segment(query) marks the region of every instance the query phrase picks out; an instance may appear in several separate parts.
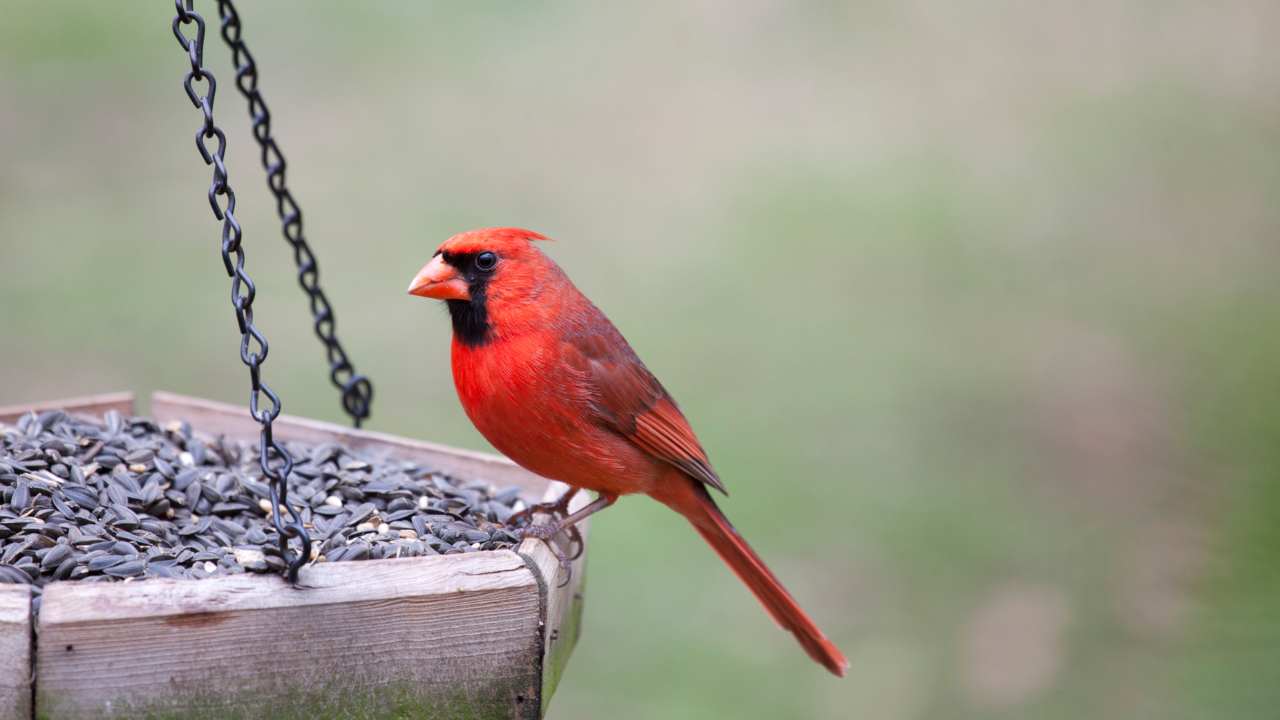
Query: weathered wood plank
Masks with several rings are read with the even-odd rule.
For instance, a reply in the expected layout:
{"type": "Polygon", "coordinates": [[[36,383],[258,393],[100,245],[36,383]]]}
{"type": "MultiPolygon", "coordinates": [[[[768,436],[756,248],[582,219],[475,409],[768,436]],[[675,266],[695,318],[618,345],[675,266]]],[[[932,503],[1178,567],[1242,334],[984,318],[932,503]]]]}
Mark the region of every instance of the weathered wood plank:
{"type": "Polygon", "coordinates": [[[27,720],[32,716],[31,701],[31,650],[32,640],[30,588],[25,585],[0,585],[0,720],[27,720]]]}
{"type": "Polygon", "coordinates": [[[229,575],[199,580],[154,580],[120,583],[55,583],[48,586],[40,617],[41,625],[65,625],[109,619],[124,620],[196,613],[251,611],[267,608],[287,608],[342,603],[357,600],[384,601],[407,595],[443,595],[526,586],[536,581],[524,571],[521,559],[507,550],[414,558],[318,564],[301,568],[297,587],[291,587],[279,577],[268,575],[229,575]]]}
{"type": "Polygon", "coordinates": [[[541,662],[540,587],[523,558],[508,550],[460,555],[319,565],[302,569],[297,589],[274,577],[233,576],[195,581],[152,581],[117,584],[54,583],[46,588],[39,621],[36,704],[41,718],[156,717],[209,718],[240,717],[303,718],[326,717],[537,718],[541,662]]]}
{"type": "Polygon", "coordinates": [[[132,393],[120,392],[98,395],[0,407],[0,423],[11,423],[27,413],[33,411],[38,413],[54,409],[63,409],[69,412],[96,415],[101,415],[109,410],[114,410],[127,414],[132,414],[134,405],[134,397],[132,393]]]}
{"type": "MultiPolygon", "coordinates": [[[[283,439],[315,443],[336,442],[353,449],[387,450],[407,459],[427,464],[446,474],[521,488],[529,499],[540,497],[545,491],[549,480],[530,473],[507,459],[497,455],[458,449],[425,441],[408,439],[383,433],[353,429],[338,425],[284,414],[274,422],[276,436],[283,439]]],[[[256,436],[259,427],[244,407],[157,391],[151,398],[151,414],[159,421],[186,420],[195,428],[207,433],[246,437],[256,436]]]]}
{"type": "MultiPolygon", "coordinates": [[[[543,639],[541,701],[540,713],[545,716],[559,681],[580,634],[586,566],[586,548],[572,563],[568,579],[558,559],[546,542],[528,538],[517,547],[517,552],[535,568],[545,588],[545,620],[543,639]]],[[[557,499],[568,490],[568,485],[553,481],[542,501],[549,502],[557,499]]],[[[591,502],[587,492],[581,492],[571,501],[570,510],[575,511],[591,502]]],[[[577,526],[586,543],[589,520],[585,520],[577,526]]],[[[567,545],[562,548],[567,552],[571,550],[567,545]]]]}

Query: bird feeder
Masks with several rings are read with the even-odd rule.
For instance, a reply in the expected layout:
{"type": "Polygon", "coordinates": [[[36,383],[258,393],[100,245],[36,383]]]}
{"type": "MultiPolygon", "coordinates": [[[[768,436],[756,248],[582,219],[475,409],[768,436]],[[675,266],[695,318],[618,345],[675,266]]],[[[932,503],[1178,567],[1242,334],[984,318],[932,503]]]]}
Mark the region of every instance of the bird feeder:
{"type": "MultiPolygon", "coordinates": [[[[542,718],[579,634],[585,554],[563,568],[556,552],[542,540],[526,539],[514,549],[422,557],[303,565],[294,584],[276,575],[235,575],[196,580],[151,579],[110,583],[56,582],[46,585],[39,613],[33,613],[27,585],[0,585],[0,707],[0,720],[118,718],[407,718],[542,718]]],[[[454,477],[519,487],[527,501],[555,500],[568,487],[531,474],[501,457],[283,415],[275,421],[275,433],[286,441],[338,444],[420,462],[454,477]]],[[[241,407],[158,392],[151,398],[151,415],[160,423],[183,419],[203,433],[253,440],[260,427],[241,407]]],[[[135,412],[131,394],[118,394],[0,409],[0,423],[12,423],[26,412],[58,408],[70,413],[135,412]]]]}
{"type": "MultiPolygon", "coordinates": [[[[271,519],[285,576],[237,574],[196,579],[139,578],[118,582],[59,581],[46,584],[36,613],[31,588],[24,584],[0,585],[0,720],[39,718],[542,718],[579,633],[585,554],[567,562],[567,552],[538,539],[523,540],[506,549],[352,562],[319,562],[297,505],[287,503],[293,462],[284,442],[330,443],[418,462],[452,478],[518,487],[526,504],[558,499],[567,487],[527,472],[503,458],[358,429],[370,411],[374,386],[357,372],[336,335],[334,312],[319,284],[319,267],[304,232],[301,209],[286,184],[286,166],[233,0],[217,0],[219,33],[231,53],[235,87],[244,98],[283,238],[293,250],[299,284],[308,297],[315,332],[324,347],[331,379],[356,430],[283,415],[281,399],[266,383],[267,338],[254,321],[255,284],[247,272],[243,236],[226,161],[227,136],[213,119],[217,82],[205,63],[206,21],[188,0],[176,0],[172,30],[187,63],[182,87],[201,118],[194,141],[204,164],[213,170],[206,198],[220,226],[221,268],[230,277],[231,301],[240,336],[238,357],[248,370],[249,408],[163,393],[151,397],[150,414],[159,423],[182,421],[205,434],[255,442],[266,493],[263,508],[271,519]]],[[[79,414],[135,413],[132,395],[118,394],[0,409],[0,423],[11,423],[28,412],[57,409],[79,414]]],[[[7,492],[12,503],[30,508],[28,492],[16,485],[7,492]]],[[[15,520],[24,527],[42,521],[28,514],[15,520]]],[[[24,571],[4,566],[12,582],[24,571]]],[[[580,494],[571,511],[588,503],[580,494]]]]}

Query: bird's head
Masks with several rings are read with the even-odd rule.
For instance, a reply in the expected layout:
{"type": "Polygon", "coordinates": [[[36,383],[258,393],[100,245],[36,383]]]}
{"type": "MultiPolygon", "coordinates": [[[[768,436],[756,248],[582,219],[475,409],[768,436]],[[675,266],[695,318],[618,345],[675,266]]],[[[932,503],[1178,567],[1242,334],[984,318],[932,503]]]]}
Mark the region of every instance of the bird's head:
{"type": "Polygon", "coordinates": [[[550,275],[561,274],[553,262],[532,245],[532,241],[547,240],[542,234],[518,228],[486,228],[461,233],[445,241],[409,284],[408,294],[447,301],[457,337],[467,344],[482,344],[491,338],[494,305],[522,306],[537,298],[550,275]]]}
{"type": "Polygon", "coordinates": [[[484,295],[492,282],[499,277],[509,278],[528,266],[533,260],[541,258],[541,253],[531,246],[531,241],[548,239],[535,232],[517,228],[485,228],[457,234],[446,241],[437,249],[432,258],[414,277],[408,289],[408,294],[443,300],[470,301],[477,295],[484,295]]]}

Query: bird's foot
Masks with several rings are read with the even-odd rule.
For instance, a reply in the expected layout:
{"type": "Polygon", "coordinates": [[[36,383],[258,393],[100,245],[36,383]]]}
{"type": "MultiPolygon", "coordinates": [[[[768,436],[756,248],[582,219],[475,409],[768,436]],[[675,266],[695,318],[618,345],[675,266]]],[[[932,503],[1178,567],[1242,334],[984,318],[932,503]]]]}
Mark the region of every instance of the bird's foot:
{"type": "Polygon", "coordinates": [[[508,517],[505,524],[509,526],[519,527],[523,525],[532,526],[534,516],[540,514],[550,515],[557,522],[563,519],[569,515],[569,504],[578,491],[576,488],[570,490],[554,501],[534,504],[527,506],[508,517]]]}
{"type": "Polygon", "coordinates": [[[584,545],[580,532],[572,525],[565,527],[558,520],[547,524],[528,525],[518,531],[522,539],[529,538],[536,538],[544,541],[556,557],[563,572],[563,579],[556,587],[565,587],[572,578],[572,563],[580,557],[584,549],[584,545]],[[568,533],[570,552],[566,552],[554,539],[562,532],[568,533]]]}
{"type": "Polygon", "coordinates": [[[536,538],[549,541],[561,532],[561,528],[558,523],[553,523],[537,525],[529,525],[521,529],[520,533],[523,538],[536,538]]]}

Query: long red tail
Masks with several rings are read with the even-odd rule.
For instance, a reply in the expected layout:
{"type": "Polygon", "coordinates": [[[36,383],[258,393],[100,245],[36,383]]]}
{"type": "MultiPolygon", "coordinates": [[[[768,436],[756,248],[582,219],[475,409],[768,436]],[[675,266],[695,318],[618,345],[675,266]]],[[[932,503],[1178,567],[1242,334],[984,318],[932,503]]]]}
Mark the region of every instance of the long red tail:
{"type": "Polygon", "coordinates": [[[722,513],[703,485],[681,474],[672,478],[654,497],[686,517],[698,532],[754,594],[775,621],[783,628],[793,633],[810,657],[838,676],[842,676],[850,664],[838,648],[828,640],[722,513]]]}

